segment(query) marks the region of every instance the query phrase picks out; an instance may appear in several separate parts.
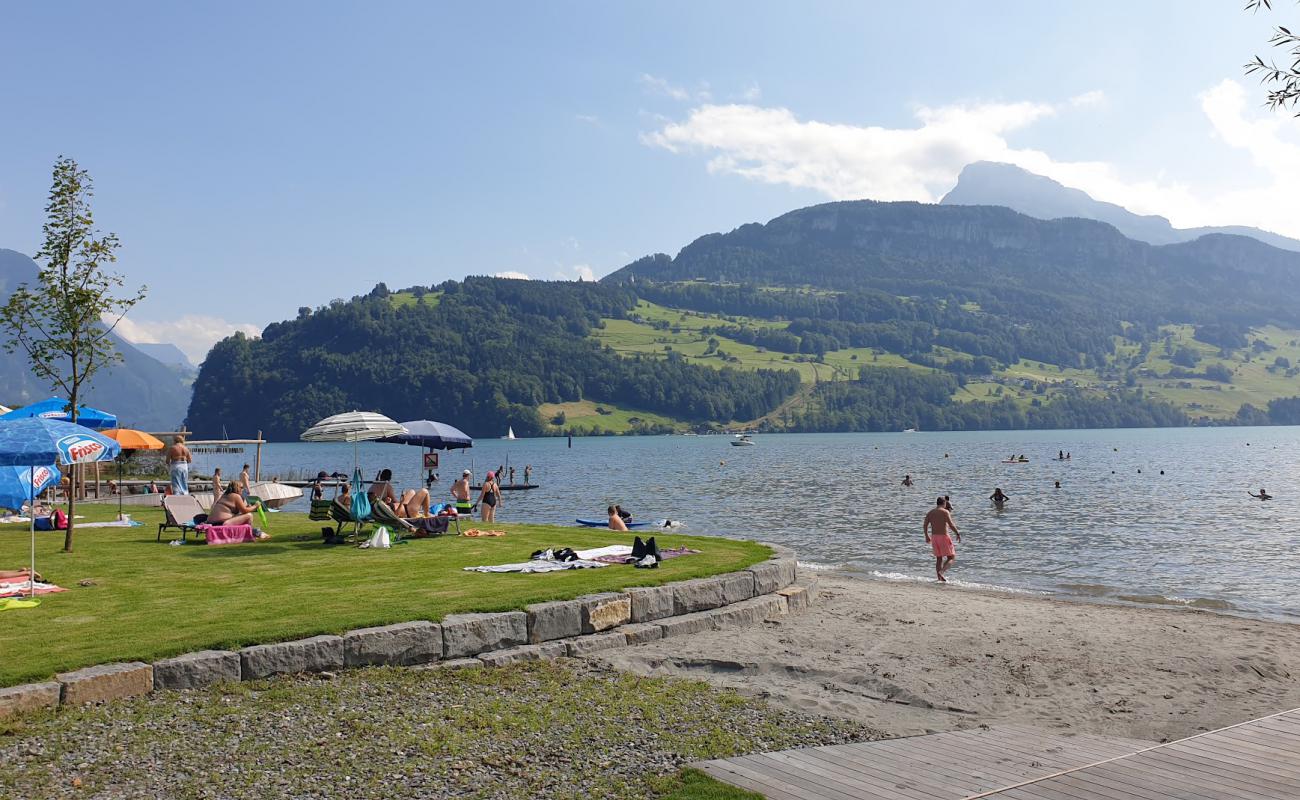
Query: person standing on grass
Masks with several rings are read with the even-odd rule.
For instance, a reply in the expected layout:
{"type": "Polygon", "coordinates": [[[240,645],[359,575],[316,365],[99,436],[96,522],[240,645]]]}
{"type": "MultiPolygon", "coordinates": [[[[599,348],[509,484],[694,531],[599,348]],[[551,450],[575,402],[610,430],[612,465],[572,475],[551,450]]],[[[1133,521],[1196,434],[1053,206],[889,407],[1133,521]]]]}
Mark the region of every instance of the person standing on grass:
{"type": "Polygon", "coordinates": [[[191,451],[186,447],[184,436],[179,434],[174,437],[173,444],[166,450],[165,459],[170,471],[170,484],[172,495],[189,495],[188,484],[189,468],[193,459],[191,451]]]}
{"type": "Polygon", "coordinates": [[[489,471],[482,486],[479,502],[481,521],[485,523],[495,522],[495,509],[501,502],[501,493],[496,478],[496,473],[489,471]]]}
{"type": "Polygon", "coordinates": [[[251,495],[251,486],[249,473],[250,465],[244,463],[239,479],[240,492],[245,499],[251,495]]]}
{"type": "Polygon", "coordinates": [[[936,503],[936,507],[930,510],[924,518],[923,529],[926,543],[931,545],[936,561],[936,574],[939,582],[946,582],[945,574],[955,560],[955,547],[948,531],[956,535],[957,542],[961,542],[961,535],[952,518],[951,513],[945,506],[945,497],[938,497],[936,503]]]}
{"type": "Polygon", "coordinates": [[[225,492],[225,487],[222,479],[220,467],[214,467],[212,476],[213,496],[212,504],[215,505],[218,500],[220,500],[225,492]]]}
{"type": "Polygon", "coordinates": [[[454,500],[454,504],[458,515],[470,515],[472,511],[472,505],[470,499],[470,490],[471,470],[465,469],[458,480],[454,481],[450,491],[454,500]]]}

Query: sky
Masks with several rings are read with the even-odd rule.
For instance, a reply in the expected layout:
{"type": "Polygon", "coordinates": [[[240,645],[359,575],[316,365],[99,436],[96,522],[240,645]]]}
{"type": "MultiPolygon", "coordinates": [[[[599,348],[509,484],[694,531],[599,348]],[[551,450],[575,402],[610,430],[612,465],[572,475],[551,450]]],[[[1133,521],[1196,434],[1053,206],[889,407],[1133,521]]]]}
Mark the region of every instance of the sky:
{"type": "Polygon", "coordinates": [[[1139,212],[1163,214],[1178,226],[1246,224],[1300,237],[1294,182],[1300,175],[1300,119],[1263,109],[1264,90],[1241,67],[1254,54],[1269,55],[1270,26],[1300,23],[1300,9],[1282,2],[1273,13],[1246,14],[1238,0],[833,2],[479,3],[293,1],[152,3],[121,1],[0,4],[0,247],[37,251],[52,163],[62,154],[75,158],[94,177],[96,223],[121,237],[118,271],[149,294],[119,328],[132,340],[174,342],[198,362],[213,342],[239,329],[254,334],[269,323],[385,283],[393,290],[476,274],[565,279],[600,277],[645,254],[678,251],[695,238],[828,200],[859,199],[936,201],[953,185],[962,166],[976,160],[1008,161],[1139,212]]]}

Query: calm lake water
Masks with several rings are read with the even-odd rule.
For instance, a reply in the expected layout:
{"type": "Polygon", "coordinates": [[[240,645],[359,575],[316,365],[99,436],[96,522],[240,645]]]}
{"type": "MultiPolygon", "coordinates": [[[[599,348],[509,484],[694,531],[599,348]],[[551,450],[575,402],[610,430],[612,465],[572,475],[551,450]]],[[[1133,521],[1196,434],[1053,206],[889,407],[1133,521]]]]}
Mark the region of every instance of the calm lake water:
{"type": "MultiPolygon", "coordinates": [[[[680,520],[683,532],[751,537],[792,546],[804,564],[845,569],[871,578],[931,581],[933,560],[921,534],[921,519],[939,494],[950,494],[964,539],[949,579],[959,585],[1078,595],[1107,601],[1183,605],[1300,622],[1296,545],[1300,540],[1300,427],[1244,428],[946,433],[756,435],[754,447],[732,447],[724,436],[575,438],[570,449],[565,439],[478,440],[473,450],[444,453],[435,498],[446,495],[453,477],[469,467],[479,476],[501,464],[532,467],[538,490],[508,493],[499,520],[572,524],[576,516],[601,517],[607,504],[617,501],[641,519],[680,520]],[[1012,500],[1001,513],[986,498],[999,486],[1012,500]],[[1262,503],[1246,495],[1263,485],[1278,499],[1262,503]],[[1029,455],[1029,464],[1000,464],[1012,453],[1029,455]],[[1072,452],[1070,461],[1054,460],[1059,449],[1072,452]],[[904,473],[912,475],[915,487],[900,486],[904,473]]],[[[299,475],[318,470],[352,472],[352,445],[292,443],[268,445],[263,452],[263,477],[299,475]]],[[[388,465],[402,487],[419,482],[419,449],[395,445],[363,444],[358,451],[366,477],[388,465]]],[[[197,472],[219,463],[229,477],[253,454],[196,456],[197,472]]]]}

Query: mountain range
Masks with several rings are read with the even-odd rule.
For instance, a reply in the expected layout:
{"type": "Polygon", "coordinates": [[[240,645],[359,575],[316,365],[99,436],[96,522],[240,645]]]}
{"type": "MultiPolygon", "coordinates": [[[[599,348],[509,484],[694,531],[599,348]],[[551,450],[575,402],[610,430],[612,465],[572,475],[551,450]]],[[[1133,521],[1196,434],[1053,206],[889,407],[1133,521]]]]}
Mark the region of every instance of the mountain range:
{"type": "MultiPolygon", "coordinates": [[[[174,430],[184,418],[190,399],[190,390],[177,372],[113,333],[113,338],[122,359],[93,378],[85,399],[86,404],[114,413],[122,425],[152,431],[174,430]]],[[[31,373],[25,354],[0,352],[0,375],[3,379],[0,401],[7,405],[24,405],[52,396],[52,388],[31,373]]],[[[35,281],[39,268],[28,256],[13,250],[0,248],[0,303],[20,284],[35,281]]]]}
{"type": "Polygon", "coordinates": [[[1032,173],[1011,164],[981,161],[968,165],[961,171],[956,186],[940,200],[942,205],[975,205],[1002,206],[1039,219],[1053,219],[1075,217],[1100,221],[1112,225],[1126,237],[1153,244],[1169,244],[1190,241],[1208,234],[1228,234],[1246,236],[1281,249],[1300,252],[1300,240],[1246,226],[1224,226],[1176,228],[1164,217],[1156,215],[1139,215],[1115,204],[1096,200],[1081,190],[1065,186],[1049,178],[1032,173]]]}

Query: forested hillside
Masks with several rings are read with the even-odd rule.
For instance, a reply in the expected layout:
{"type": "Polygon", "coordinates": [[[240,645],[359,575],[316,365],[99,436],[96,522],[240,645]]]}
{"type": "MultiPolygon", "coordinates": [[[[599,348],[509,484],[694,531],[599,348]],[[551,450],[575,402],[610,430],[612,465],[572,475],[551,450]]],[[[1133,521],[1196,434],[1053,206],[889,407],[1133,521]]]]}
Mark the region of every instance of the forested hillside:
{"type": "Polygon", "coordinates": [[[799,387],[798,375],[789,370],[713,370],[672,358],[624,358],[592,342],[587,335],[607,317],[621,317],[634,305],[635,295],[622,287],[585,283],[538,282],[485,278],[470,279],[391,295],[382,284],[368,295],[315,310],[303,308],[297,319],[267,326],[260,340],[237,335],[218,343],[205,360],[197,379],[188,424],[198,435],[247,435],[259,430],[274,440],[291,440],[322,417],[350,409],[376,410],[396,419],[431,418],[448,421],[476,436],[499,436],[511,425],[520,437],[542,434],[541,404],[591,399],[630,406],[690,422],[749,420],[771,411],[799,387]]]}
{"type": "Polygon", "coordinates": [[[1078,219],[1036,220],[1002,208],[861,202],[820,205],[694,241],[675,256],[646,256],[595,284],[474,278],[390,294],[385,288],[268,326],[260,340],[235,337],[217,344],[200,372],[188,423],[201,434],[266,432],[274,438],[292,438],[320,417],[354,408],[378,410],[397,418],[432,417],[453,422],[476,435],[500,435],[509,424],[521,435],[746,427],[774,430],[875,430],[957,428],[1091,427],[1284,422],[1297,417],[1289,398],[1300,394],[1300,256],[1239,236],[1216,235],[1159,247],[1127,239],[1106,224],[1078,219]]]}

